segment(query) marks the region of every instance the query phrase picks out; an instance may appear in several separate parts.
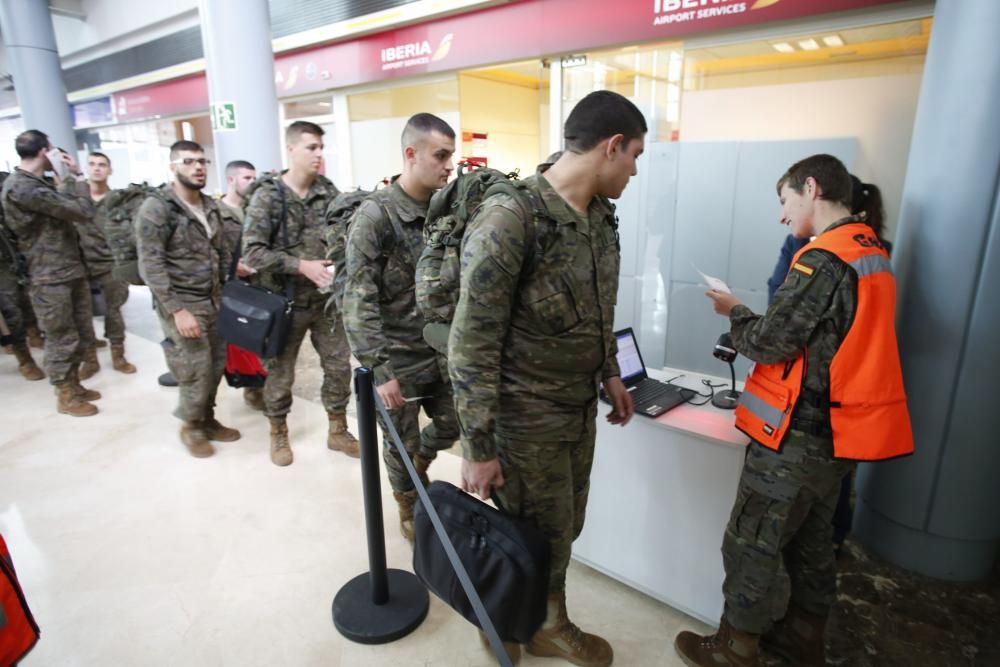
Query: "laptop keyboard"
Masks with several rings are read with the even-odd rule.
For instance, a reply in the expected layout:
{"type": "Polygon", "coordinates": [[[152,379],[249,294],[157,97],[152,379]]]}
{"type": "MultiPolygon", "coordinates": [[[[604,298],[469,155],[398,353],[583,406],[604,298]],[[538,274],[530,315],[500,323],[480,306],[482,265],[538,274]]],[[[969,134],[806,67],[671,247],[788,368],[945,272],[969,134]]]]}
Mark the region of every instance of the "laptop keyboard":
{"type": "Polygon", "coordinates": [[[635,389],[630,392],[633,400],[633,404],[640,404],[666,393],[671,393],[678,390],[674,387],[670,385],[656,381],[645,381],[637,385],[635,389]]]}

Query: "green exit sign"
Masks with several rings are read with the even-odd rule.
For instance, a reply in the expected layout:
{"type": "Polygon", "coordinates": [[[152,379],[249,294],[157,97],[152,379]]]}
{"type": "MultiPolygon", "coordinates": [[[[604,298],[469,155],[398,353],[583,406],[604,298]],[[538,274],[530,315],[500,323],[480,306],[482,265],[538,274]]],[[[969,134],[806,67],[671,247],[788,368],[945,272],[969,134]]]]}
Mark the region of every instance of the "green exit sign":
{"type": "Polygon", "coordinates": [[[213,130],[218,131],[233,131],[237,130],[236,104],[232,102],[220,102],[212,104],[212,120],[213,130]]]}

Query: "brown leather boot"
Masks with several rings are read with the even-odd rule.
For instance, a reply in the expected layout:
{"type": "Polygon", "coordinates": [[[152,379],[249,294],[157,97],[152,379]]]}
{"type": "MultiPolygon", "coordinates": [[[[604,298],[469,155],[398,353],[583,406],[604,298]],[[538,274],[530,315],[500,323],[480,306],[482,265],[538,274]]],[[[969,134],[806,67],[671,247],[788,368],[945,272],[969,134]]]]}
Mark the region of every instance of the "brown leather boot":
{"type": "Polygon", "coordinates": [[[85,380],[93,376],[101,369],[97,357],[96,348],[90,348],[84,352],[84,359],[79,371],[79,377],[81,380],[85,380]]]}
{"type": "MultiPolygon", "coordinates": [[[[516,665],[520,663],[521,657],[521,645],[515,642],[510,642],[504,641],[503,644],[504,649],[510,659],[512,664],[516,665]]],[[[493,649],[485,633],[480,629],[478,633],[480,641],[484,648],[492,654],[493,653],[493,649]]]]}
{"type": "Polygon", "coordinates": [[[258,387],[245,387],[243,394],[244,403],[253,409],[259,411],[263,411],[265,408],[263,389],[258,387]]]}
{"type": "Polygon", "coordinates": [[[548,597],[546,619],[542,626],[535,634],[527,646],[527,653],[541,657],[558,657],[584,667],[609,667],[613,661],[613,651],[611,645],[604,639],[596,635],[585,633],[568,619],[565,600],[565,591],[555,593],[550,593],[548,597]]]}
{"type": "Polygon", "coordinates": [[[57,412],[76,417],[85,417],[94,415],[98,413],[98,408],[94,405],[83,400],[76,393],[73,386],[67,381],[55,385],[55,389],[57,398],[57,412]]]}
{"type": "Polygon", "coordinates": [[[199,422],[193,421],[185,421],[180,430],[180,437],[182,442],[186,447],[192,456],[198,458],[204,458],[211,457],[216,451],[209,441],[199,422]]]}
{"type": "Polygon", "coordinates": [[[111,356],[113,369],[119,372],[127,374],[134,374],[137,370],[135,366],[127,361],[125,357],[124,343],[111,343],[111,356]]]}
{"type": "Polygon", "coordinates": [[[79,380],[79,373],[78,368],[74,366],[67,376],[67,381],[73,388],[77,396],[83,400],[90,402],[99,400],[103,397],[100,392],[83,387],[79,380]]]}
{"type": "Polygon", "coordinates": [[[20,345],[14,346],[13,351],[18,363],[18,370],[24,379],[31,381],[35,381],[43,379],[46,377],[43,371],[38,367],[33,358],[26,343],[21,343],[20,345]]]}
{"type": "Polygon", "coordinates": [[[328,448],[335,451],[340,451],[351,457],[356,458],[360,458],[360,449],[358,441],[348,430],[345,413],[328,413],[329,422],[328,439],[328,448]]]}
{"type": "Polygon", "coordinates": [[[95,343],[95,348],[99,349],[103,349],[107,347],[108,345],[108,341],[104,339],[98,338],[95,343]]]}
{"type": "Polygon", "coordinates": [[[278,466],[289,466],[293,461],[293,455],[289,440],[286,418],[284,415],[279,417],[269,417],[270,427],[270,456],[273,463],[278,466]]]}
{"type": "Polygon", "coordinates": [[[412,460],[415,469],[422,483],[426,488],[430,483],[427,471],[433,459],[429,459],[418,452],[412,455],[412,460]]]}
{"type": "Polygon", "coordinates": [[[208,417],[201,422],[201,427],[208,439],[212,441],[225,442],[231,442],[239,440],[242,434],[236,429],[230,428],[223,425],[215,418],[213,413],[210,413],[208,417]]]}
{"type": "Polygon", "coordinates": [[[44,346],[44,339],[40,330],[36,327],[27,327],[26,332],[26,336],[29,346],[38,349],[42,349],[44,346]]]}
{"type": "Polygon", "coordinates": [[[824,639],[827,620],[828,616],[820,616],[809,612],[791,603],[784,618],[774,624],[772,628],[761,637],[760,646],[763,651],[780,656],[792,664],[802,667],[822,667],[826,665],[825,643],[824,639]]]}
{"type": "Polygon", "coordinates": [[[414,507],[417,497],[416,489],[404,492],[394,492],[393,494],[398,506],[401,534],[410,544],[412,548],[414,544],[414,507]]]}
{"type": "Polygon", "coordinates": [[[759,667],[759,645],[760,635],[743,632],[735,629],[723,616],[717,634],[701,636],[689,631],[684,631],[678,634],[675,640],[675,649],[685,664],[691,667],[759,667]]]}

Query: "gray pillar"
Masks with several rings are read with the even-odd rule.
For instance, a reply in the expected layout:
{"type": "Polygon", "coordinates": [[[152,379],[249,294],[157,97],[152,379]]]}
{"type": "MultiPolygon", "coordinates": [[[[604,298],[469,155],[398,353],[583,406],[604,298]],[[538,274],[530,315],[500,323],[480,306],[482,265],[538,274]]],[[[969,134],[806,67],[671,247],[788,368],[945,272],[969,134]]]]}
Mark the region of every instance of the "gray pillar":
{"type": "Polygon", "coordinates": [[[76,141],[62,74],[48,2],[44,0],[0,0],[0,25],[7,50],[9,64],[17,97],[26,129],[37,129],[49,135],[52,144],[61,147],[76,156],[76,141]]]}
{"type": "Polygon", "coordinates": [[[238,159],[252,162],[259,172],[281,168],[281,146],[277,98],[274,80],[274,66],[268,0],[200,0],[199,5],[210,101],[213,120],[216,161],[220,187],[225,187],[224,167],[227,162],[238,159]],[[236,130],[225,128],[230,109],[235,112],[236,130]],[[233,107],[219,107],[227,103],[233,107]]]}
{"type": "Polygon", "coordinates": [[[996,41],[996,27],[1000,25],[1000,3],[995,0],[938,0],[911,146],[893,260],[899,287],[897,318],[901,354],[916,445],[916,455],[902,460],[861,466],[854,528],[864,545],[893,562],[926,575],[953,580],[975,580],[989,575],[1000,548],[1000,409],[995,388],[1000,378],[1000,260],[1000,133],[996,130],[1000,109],[1000,49],[996,41]]]}

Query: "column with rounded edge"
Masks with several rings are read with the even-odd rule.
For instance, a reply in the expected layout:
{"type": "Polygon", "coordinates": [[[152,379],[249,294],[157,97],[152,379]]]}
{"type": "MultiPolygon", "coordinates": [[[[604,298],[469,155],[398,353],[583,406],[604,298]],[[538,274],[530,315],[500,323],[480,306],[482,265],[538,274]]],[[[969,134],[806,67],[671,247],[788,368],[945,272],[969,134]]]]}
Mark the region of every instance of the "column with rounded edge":
{"type": "Polygon", "coordinates": [[[6,46],[9,66],[25,129],[37,129],[48,135],[52,144],[76,156],[76,143],[70,109],[66,94],[53,26],[47,1],[0,0],[0,25],[6,46]]]}
{"type": "Polygon", "coordinates": [[[225,165],[232,160],[250,161],[260,173],[281,168],[281,142],[271,39],[269,7],[267,0],[200,0],[199,7],[216,156],[216,171],[221,185],[225,183],[225,165]]]}

